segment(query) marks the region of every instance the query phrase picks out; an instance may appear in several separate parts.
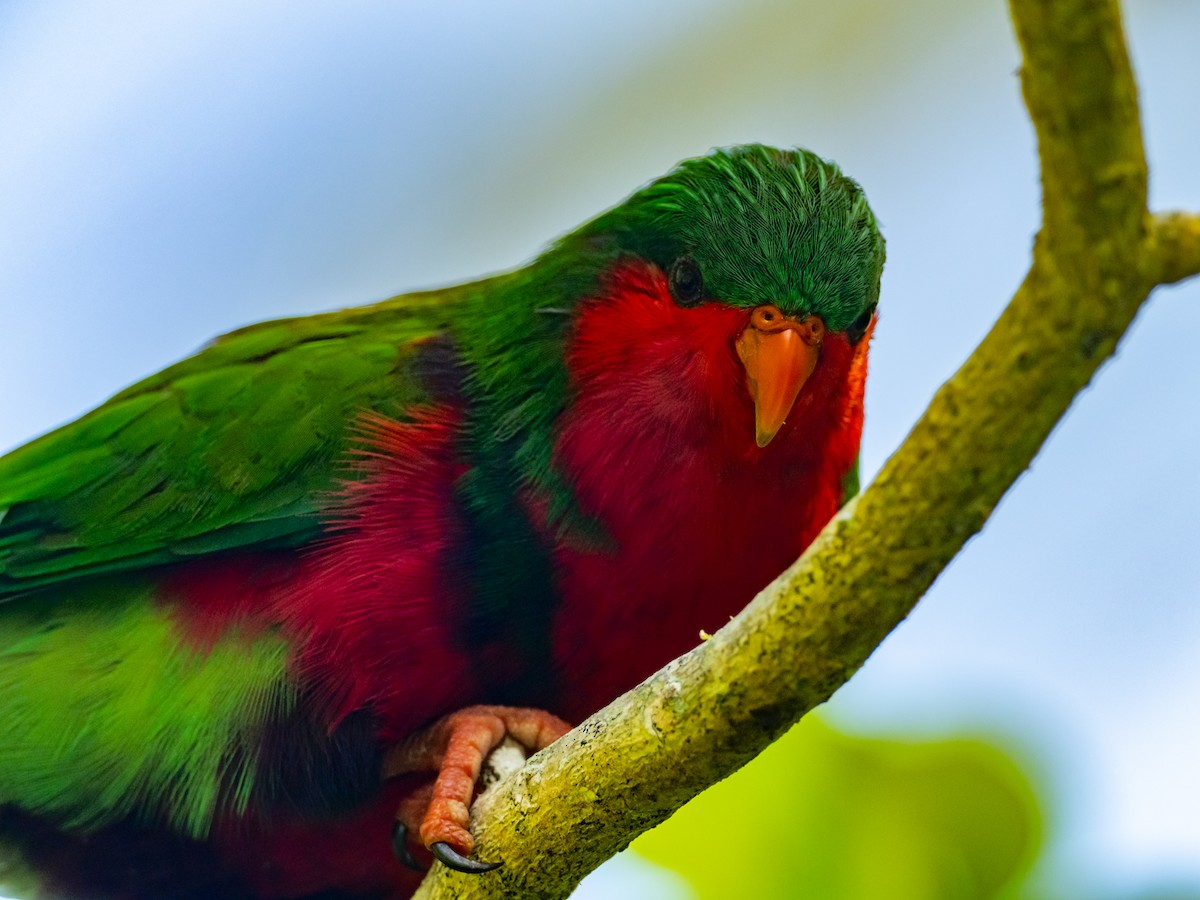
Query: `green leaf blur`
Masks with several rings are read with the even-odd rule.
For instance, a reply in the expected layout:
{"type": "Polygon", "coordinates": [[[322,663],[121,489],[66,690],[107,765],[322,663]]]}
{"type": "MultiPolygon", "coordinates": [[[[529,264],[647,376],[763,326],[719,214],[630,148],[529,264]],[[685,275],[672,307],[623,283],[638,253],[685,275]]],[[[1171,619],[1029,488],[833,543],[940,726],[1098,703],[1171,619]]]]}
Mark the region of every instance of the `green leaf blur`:
{"type": "Polygon", "coordinates": [[[825,722],[810,716],[748,767],[702,794],[666,823],[633,843],[634,850],[686,877],[700,900],[811,898],[822,900],[947,900],[1013,897],[1042,845],[1042,815],[1029,780],[1014,761],[999,750],[979,740],[956,739],[921,742],[856,737],[840,733],[825,722]]]}

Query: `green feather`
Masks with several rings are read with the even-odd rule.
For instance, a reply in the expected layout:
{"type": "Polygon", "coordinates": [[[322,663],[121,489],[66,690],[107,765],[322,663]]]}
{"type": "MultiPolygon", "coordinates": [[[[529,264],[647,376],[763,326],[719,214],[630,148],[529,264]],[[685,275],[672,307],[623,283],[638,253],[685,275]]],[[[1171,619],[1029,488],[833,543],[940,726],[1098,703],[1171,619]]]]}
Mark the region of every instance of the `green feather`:
{"type": "Polygon", "coordinates": [[[514,484],[524,484],[549,500],[552,523],[586,541],[601,538],[594,526],[575,511],[568,478],[554,469],[552,430],[569,393],[562,349],[570,312],[581,299],[597,294],[602,273],[623,256],[640,256],[667,268],[681,254],[698,262],[711,295],[743,307],[772,302],[788,313],[818,313],[832,331],[844,328],[877,302],[884,244],[862,191],[833,165],[806,151],[746,146],[687,161],[555,244],[529,265],[507,274],[445,290],[408,295],[359,309],[264,323],[231,333],[197,354],[127,389],[90,414],[0,459],[0,599],[73,578],[170,562],[185,556],[253,546],[297,546],[320,534],[320,513],[344,472],[340,470],[357,417],[367,411],[403,419],[407,407],[428,397],[409,369],[418,341],[437,335],[450,336],[467,372],[467,455],[474,468],[460,489],[484,533],[508,551],[533,550],[534,536],[507,531],[514,484]]]}
{"type": "Polygon", "coordinates": [[[71,828],[93,829],[133,815],[144,821],[163,822],[184,835],[205,837],[224,797],[235,813],[244,812],[253,782],[260,733],[269,722],[286,714],[296,699],[286,678],[287,647],[279,637],[228,638],[208,652],[185,648],[164,607],[152,603],[150,584],[139,579],[99,580],[57,594],[52,603],[33,597],[11,603],[0,620],[0,721],[4,722],[3,763],[0,767],[0,805],[12,803],[71,828]]]}
{"type": "Polygon", "coordinates": [[[424,400],[424,392],[406,370],[417,341],[439,332],[459,293],[452,291],[402,297],[367,308],[252,326],[223,337],[198,354],[127,389],[87,415],[0,459],[0,599],[67,579],[173,561],[179,557],[255,545],[297,545],[315,536],[321,527],[317,514],[345,472],[339,466],[357,416],[367,410],[400,417],[408,405],[424,400]]]}
{"type": "Polygon", "coordinates": [[[621,258],[646,258],[666,271],[677,257],[689,255],[700,265],[709,297],[746,308],[772,302],[788,314],[821,316],[833,332],[845,329],[878,302],[885,244],[861,187],[831,163],[803,149],[783,150],[748,144],[689,160],[554,244],[532,264],[488,285],[491,289],[455,329],[470,370],[474,399],[472,439],[477,459],[485,462],[466,490],[476,508],[486,510],[502,505],[515,478],[549,500],[552,524],[594,543],[601,535],[574,510],[568,479],[552,467],[553,424],[568,399],[562,340],[570,315],[544,315],[542,309],[571,311],[580,301],[597,295],[603,273],[621,258]]]}
{"type": "Polygon", "coordinates": [[[771,302],[790,315],[819,314],[829,329],[837,332],[849,326],[863,311],[877,304],[885,247],[876,219],[859,185],[833,164],[803,149],[783,150],[750,144],[688,160],[564,240],[569,246],[613,234],[621,245],[667,268],[676,257],[689,254],[699,265],[710,294],[730,304],[748,307],[771,302]]]}
{"type": "Polygon", "coordinates": [[[858,495],[861,489],[860,472],[860,459],[856,458],[853,464],[842,479],[842,496],[838,507],[842,507],[858,495]]]}
{"type": "Polygon", "coordinates": [[[131,815],[161,820],[186,835],[203,836],[224,804],[241,813],[252,795],[256,741],[297,702],[286,671],[287,647],[275,635],[226,635],[211,651],[186,651],[144,568],[236,549],[299,546],[320,536],[324,511],[343,478],[360,417],[367,412],[403,419],[412,406],[445,400],[420,372],[421,347],[446,346],[454,356],[453,399],[464,407],[460,451],[468,469],[458,488],[480,555],[476,582],[489,590],[473,598],[465,628],[489,634],[504,626],[527,647],[546,640],[552,581],[546,548],[520,503],[528,493],[548,501],[553,527],[582,541],[603,541],[599,528],[576,510],[568,476],[553,465],[554,427],[570,396],[563,346],[577,304],[601,293],[604,273],[622,259],[641,258],[666,270],[683,254],[698,263],[710,298],[743,307],[773,302],[789,314],[818,314],[834,332],[847,327],[877,303],[884,242],[860,189],[832,165],[809,153],[750,146],[687,161],[512,272],[449,289],[398,297],[372,306],[251,326],[222,337],[196,355],[134,385],[83,417],[0,459],[0,602],[0,702],[0,805],[12,803],[70,827],[95,828],[131,815]]]}

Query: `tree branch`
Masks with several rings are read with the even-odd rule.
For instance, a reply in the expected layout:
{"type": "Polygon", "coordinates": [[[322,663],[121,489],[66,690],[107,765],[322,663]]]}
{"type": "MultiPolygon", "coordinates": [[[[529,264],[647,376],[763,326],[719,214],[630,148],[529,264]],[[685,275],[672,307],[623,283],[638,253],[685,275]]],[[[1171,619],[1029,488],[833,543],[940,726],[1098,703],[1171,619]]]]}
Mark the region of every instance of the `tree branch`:
{"type": "Polygon", "coordinates": [[[1024,60],[1021,72],[1024,98],[1037,134],[1043,186],[1043,237],[1083,263],[1092,255],[1079,243],[1093,239],[1114,240],[1132,247],[1132,236],[1144,231],[1146,224],[1147,169],[1143,149],[1135,83],[1123,36],[1117,0],[1010,0],[1010,8],[1024,60]]]}
{"type": "Polygon", "coordinates": [[[1149,251],[1150,279],[1160,284],[1170,284],[1200,273],[1200,215],[1180,212],[1159,213],[1154,216],[1149,251]]]}
{"type": "Polygon", "coordinates": [[[1023,89],[1038,136],[1043,172],[1044,218],[1030,271],[1009,306],[963,368],[941,388],[920,421],[871,486],[836,518],[802,557],[718,634],[588,720],[478,801],[474,826],[482,859],[503,858],[506,867],[486,877],[462,876],[437,867],[417,895],[424,898],[566,898],[581,877],[709,785],[735,771],[843,684],[904,617],[963,544],[980,529],[1006,490],[1024,471],[1066,409],[1107,357],[1155,283],[1176,280],[1200,269],[1199,217],[1178,214],[1151,219],[1146,209],[1146,174],[1133,77],[1126,54],[1117,0],[1012,0],[1011,9],[1025,57],[1023,89]]]}

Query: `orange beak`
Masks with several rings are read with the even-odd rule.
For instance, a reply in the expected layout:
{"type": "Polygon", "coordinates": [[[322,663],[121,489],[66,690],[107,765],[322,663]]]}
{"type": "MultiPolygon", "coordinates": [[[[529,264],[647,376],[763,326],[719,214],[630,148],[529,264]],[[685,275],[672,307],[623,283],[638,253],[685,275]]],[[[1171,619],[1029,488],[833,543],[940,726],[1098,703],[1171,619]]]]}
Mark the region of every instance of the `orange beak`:
{"type": "Polygon", "coordinates": [[[736,341],[737,352],[746,370],[748,387],[755,406],[756,443],[760,448],[768,445],[785,422],[801,389],[816,367],[824,334],[824,324],[820,318],[811,315],[801,320],[786,316],[776,307],[768,304],[754,308],[749,324],[736,341]]]}

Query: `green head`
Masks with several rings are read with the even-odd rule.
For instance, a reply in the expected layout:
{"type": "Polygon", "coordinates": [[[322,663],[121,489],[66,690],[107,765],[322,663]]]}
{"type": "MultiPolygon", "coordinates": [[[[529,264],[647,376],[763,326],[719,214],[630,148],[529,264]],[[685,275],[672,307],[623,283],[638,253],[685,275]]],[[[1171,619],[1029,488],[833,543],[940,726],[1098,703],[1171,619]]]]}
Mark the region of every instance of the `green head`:
{"type": "MultiPolygon", "coordinates": [[[[856,345],[869,327],[879,295],[885,243],[861,188],[833,164],[806,150],[744,145],[690,159],[552,245],[528,265],[506,276],[511,298],[502,304],[485,291],[475,313],[455,326],[471,364],[480,457],[516,457],[524,479],[552,498],[552,519],[566,522],[570,493],[552,465],[553,428],[570,392],[561,350],[582,312],[604,303],[603,279],[626,257],[651,263],[665,274],[674,301],[692,322],[732,308],[739,312],[727,349],[745,369],[746,384],[755,409],[755,440],[762,448],[772,441],[821,358],[826,336],[833,332],[856,345]]],[[[501,491],[472,488],[482,509],[501,491]]],[[[644,336],[648,353],[657,352],[653,334],[644,336]]]]}
{"type": "Polygon", "coordinates": [[[707,156],[688,159],[579,231],[578,236],[614,240],[620,249],[653,261],[671,276],[673,289],[681,288],[684,302],[717,301],[750,308],[772,303],[788,316],[819,316],[829,330],[837,332],[866,325],[877,302],[885,247],[875,218],[859,185],[842,173],[836,165],[804,149],[780,150],[758,144],[716,150],[707,156]]]}
{"type": "Polygon", "coordinates": [[[683,308],[720,305],[747,310],[747,315],[733,346],[746,371],[746,385],[755,403],[756,443],[765,448],[784,423],[802,388],[820,362],[826,334],[839,334],[855,345],[868,329],[878,300],[885,244],[861,188],[831,163],[803,149],[785,150],[747,144],[686,161],[565,239],[562,246],[582,245],[605,254],[632,254],[662,269],[675,302],[683,308]]]}

